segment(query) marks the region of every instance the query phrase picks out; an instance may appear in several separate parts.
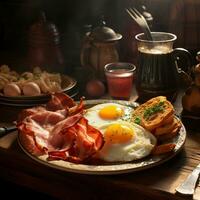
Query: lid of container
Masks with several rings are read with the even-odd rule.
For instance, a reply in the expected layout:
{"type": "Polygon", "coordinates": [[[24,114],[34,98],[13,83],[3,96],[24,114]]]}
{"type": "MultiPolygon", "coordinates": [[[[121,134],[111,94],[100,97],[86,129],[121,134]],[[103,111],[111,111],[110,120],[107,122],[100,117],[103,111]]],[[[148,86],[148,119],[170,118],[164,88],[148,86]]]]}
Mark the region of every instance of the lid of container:
{"type": "Polygon", "coordinates": [[[151,22],[153,21],[153,17],[151,13],[147,11],[146,6],[143,5],[142,8],[143,9],[142,14],[146,20],[146,21],[150,23],[151,22]]]}
{"type": "Polygon", "coordinates": [[[94,41],[99,42],[110,42],[120,40],[122,37],[122,35],[118,33],[117,33],[112,29],[111,28],[106,26],[104,20],[102,20],[101,24],[99,24],[101,25],[95,28],[91,31],[90,36],[94,41]]]}

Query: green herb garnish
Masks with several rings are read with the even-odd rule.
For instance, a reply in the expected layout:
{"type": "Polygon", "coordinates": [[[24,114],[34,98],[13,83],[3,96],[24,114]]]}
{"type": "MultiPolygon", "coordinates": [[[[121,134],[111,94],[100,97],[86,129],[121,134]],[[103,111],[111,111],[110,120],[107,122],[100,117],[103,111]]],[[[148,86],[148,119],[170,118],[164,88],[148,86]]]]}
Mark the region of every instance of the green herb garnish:
{"type": "Polygon", "coordinates": [[[137,116],[134,120],[134,123],[138,124],[139,126],[141,122],[141,119],[138,117],[137,116]]]}
{"type": "Polygon", "coordinates": [[[145,119],[149,119],[149,117],[158,112],[160,112],[164,110],[164,102],[162,101],[152,107],[147,109],[144,111],[144,115],[143,115],[145,119]]]}

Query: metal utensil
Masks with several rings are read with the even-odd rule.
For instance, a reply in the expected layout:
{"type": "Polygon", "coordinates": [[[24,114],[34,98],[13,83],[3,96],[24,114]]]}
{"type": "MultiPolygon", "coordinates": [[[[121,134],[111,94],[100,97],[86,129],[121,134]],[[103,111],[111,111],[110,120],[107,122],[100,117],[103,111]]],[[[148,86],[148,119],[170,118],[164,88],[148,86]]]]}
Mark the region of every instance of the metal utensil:
{"type": "Polygon", "coordinates": [[[9,127],[0,127],[0,138],[8,134],[9,133],[13,132],[13,131],[17,130],[17,127],[16,126],[13,126],[9,127]]]}
{"type": "Polygon", "coordinates": [[[192,172],[185,180],[182,184],[177,187],[176,190],[177,192],[185,195],[193,195],[196,185],[196,183],[199,177],[200,171],[200,163],[192,172]]]}
{"type": "Polygon", "coordinates": [[[131,8],[127,9],[126,10],[128,14],[129,14],[131,18],[135,20],[135,21],[142,29],[148,40],[152,41],[153,39],[151,35],[151,32],[147,22],[143,15],[136,9],[134,7],[133,9],[131,8]]]}

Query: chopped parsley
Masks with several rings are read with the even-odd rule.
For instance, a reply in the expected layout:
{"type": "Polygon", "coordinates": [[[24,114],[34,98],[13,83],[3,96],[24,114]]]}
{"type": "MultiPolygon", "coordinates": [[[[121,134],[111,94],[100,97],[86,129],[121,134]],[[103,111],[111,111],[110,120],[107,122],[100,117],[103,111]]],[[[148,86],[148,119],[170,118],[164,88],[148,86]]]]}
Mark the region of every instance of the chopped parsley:
{"type": "Polygon", "coordinates": [[[158,112],[160,112],[164,110],[164,102],[162,101],[152,107],[149,108],[144,111],[144,115],[143,115],[145,119],[149,119],[149,117],[158,112]]]}
{"type": "Polygon", "coordinates": [[[139,126],[141,122],[141,118],[137,117],[134,119],[134,123],[138,124],[139,126]]]}

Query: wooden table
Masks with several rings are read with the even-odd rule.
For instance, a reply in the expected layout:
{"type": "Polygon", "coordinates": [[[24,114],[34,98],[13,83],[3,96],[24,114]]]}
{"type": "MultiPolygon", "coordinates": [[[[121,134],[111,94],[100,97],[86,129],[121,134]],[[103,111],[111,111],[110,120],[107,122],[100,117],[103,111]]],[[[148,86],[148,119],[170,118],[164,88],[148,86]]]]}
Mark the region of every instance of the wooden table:
{"type": "MultiPolygon", "coordinates": [[[[198,185],[193,197],[182,196],[175,193],[175,189],[194,168],[200,161],[200,133],[187,130],[187,140],[181,152],[170,160],[158,166],[143,171],[132,173],[117,175],[104,175],[100,176],[96,175],[87,175],[71,173],[62,171],[45,166],[29,158],[20,148],[15,138],[18,133],[13,133],[6,137],[12,137],[13,141],[12,145],[8,147],[0,147],[0,177],[7,181],[12,182],[20,186],[25,186],[38,192],[38,191],[46,194],[50,197],[58,199],[107,199],[153,199],[200,199],[200,186],[198,185]]],[[[182,109],[181,104],[181,96],[179,96],[174,104],[177,113],[180,113],[182,109]]],[[[2,139],[6,140],[5,137],[2,139]]]]}

